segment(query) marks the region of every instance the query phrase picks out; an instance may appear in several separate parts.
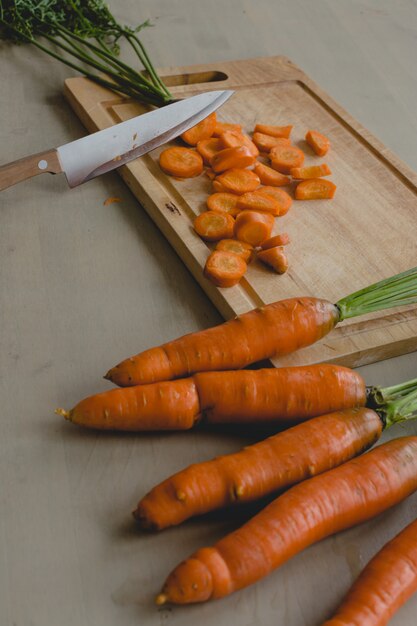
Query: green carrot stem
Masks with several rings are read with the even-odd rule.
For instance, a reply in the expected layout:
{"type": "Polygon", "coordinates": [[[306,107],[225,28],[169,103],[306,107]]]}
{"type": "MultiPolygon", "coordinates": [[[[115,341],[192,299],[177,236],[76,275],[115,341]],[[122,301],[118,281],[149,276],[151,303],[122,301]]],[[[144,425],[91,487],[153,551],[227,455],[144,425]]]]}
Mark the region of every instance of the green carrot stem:
{"type": "Polygon", "coordinates": [[[394,424],[417,417],[417,377],[404,383],[384,388],[376,387],[368,388],[368,395],[367,406],[375,410],[380,416],[384,424],[384,429],[388,428],[394,424]]]}
{"type": "Polygon", "coordinates": [[[146,49],[142,43],[137,36],[133,35],[128,35],[126,32],[125,35],[128,40],[137,52],[138,56],[141,58],[142,62],[149,73],[153,79],[166,94],[170,100],[172,99],[172,95],[156,71],[147,53],[146,49]]]}

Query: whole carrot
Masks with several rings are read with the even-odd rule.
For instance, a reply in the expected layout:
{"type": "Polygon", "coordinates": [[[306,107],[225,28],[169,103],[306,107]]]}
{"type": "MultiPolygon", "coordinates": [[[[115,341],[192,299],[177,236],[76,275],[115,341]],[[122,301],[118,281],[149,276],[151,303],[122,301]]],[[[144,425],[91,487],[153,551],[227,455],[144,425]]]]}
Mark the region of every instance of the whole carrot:
{"type": "Polygon", "coordinates": [[[316,342],[333,329],[336,324],[345,319],[388,308],[417,302],[417,267],[374,284],[350,295],[333,304],[326,300],[309,297],[286,299],[252,310],[218,326],[191,334],[128,358],[110,370],[105,377],[120,386],[128,386],[178,378],[202,371],[237,369],[260,360],[284,355],[316,342]]]}
{"type": "Polygon", "coordinates": [[[417,520],[412,523],[381,549],[378,553],[367,565],[332,618],[325,622],[323,626],[385,626],[394,614],[417,590],[417,520]]]}
{"type": "Polygon", "coordinates": [[[223,538],[212,547],[202,548],[174,569],[167,579],[161,592],[156,599],[157,604],[171,603],[186,604],[220,598],[254,583],[270,573],[300,551],[328,536],[370,519],[403,500],[417,489],[417,437],[411,436],[393,440],[336,468],[296,485],[275,500],[240,528],[223,538]]]}
{"type": "Polygon", "coordinates": [[[384,390],[379,390],[377,397],[378,407],[374,410],[367,408],[353,408],[318,417],[282,432],[236,453],[227,455],[205,462],[194,464],[170,477],[152,489],[139,503],[133,514],[143,529],[159,530],[180,523],[189,517],[231,505],[255,500],[283,489],[342,464],[372,446],[379,438],[383,430],[394,424],[417,416],[417,379],[391,388],[386,394],[390,400],[384,400],[384,390]]]}

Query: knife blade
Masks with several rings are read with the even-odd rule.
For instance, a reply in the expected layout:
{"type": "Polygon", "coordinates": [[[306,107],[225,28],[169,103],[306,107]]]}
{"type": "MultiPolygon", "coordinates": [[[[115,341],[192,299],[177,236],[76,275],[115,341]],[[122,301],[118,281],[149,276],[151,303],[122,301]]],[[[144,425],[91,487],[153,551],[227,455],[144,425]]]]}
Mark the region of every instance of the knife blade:
{"type": "Polygon", "coordinates": [[[84,137],[54,149],[26,157],[0,167],[0,191],[29,178],[45,172],[65,174],[69,187],[75,187],[95,177],[113,170],[173,139],[198,123],[226,102],[234,92],[229,90],[207,92],[181,100],[84,137]]]}

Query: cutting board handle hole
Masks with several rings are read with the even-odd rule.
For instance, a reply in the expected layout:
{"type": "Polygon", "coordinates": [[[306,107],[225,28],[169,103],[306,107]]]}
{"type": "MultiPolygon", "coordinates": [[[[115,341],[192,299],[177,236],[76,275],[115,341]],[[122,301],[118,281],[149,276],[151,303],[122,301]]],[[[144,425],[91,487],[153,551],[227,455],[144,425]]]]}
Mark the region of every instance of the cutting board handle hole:
{"type": "Polygon", "coordinates": [[[226,73],[219,71],[207,71],[203,72],[198,72],[164,76],[161,77],[165,84],[169,87],[198,84],[203,83],[208,83],[224,81],[228,79],[228,75],[226,73]]]}

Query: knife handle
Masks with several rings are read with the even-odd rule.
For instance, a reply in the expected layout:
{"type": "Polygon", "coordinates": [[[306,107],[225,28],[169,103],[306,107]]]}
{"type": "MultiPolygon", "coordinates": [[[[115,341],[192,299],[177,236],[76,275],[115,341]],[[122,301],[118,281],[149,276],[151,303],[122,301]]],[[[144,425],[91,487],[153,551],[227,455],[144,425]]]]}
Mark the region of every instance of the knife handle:
{"type": "Polygon", "coordinates": [[[0,191],[27,179],[47,172],[54,174],[61,173],[62,170],[56,149],[52,149],[29,156],[23,158],[7,164],[0,167],[0,191]]]}

